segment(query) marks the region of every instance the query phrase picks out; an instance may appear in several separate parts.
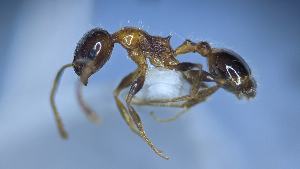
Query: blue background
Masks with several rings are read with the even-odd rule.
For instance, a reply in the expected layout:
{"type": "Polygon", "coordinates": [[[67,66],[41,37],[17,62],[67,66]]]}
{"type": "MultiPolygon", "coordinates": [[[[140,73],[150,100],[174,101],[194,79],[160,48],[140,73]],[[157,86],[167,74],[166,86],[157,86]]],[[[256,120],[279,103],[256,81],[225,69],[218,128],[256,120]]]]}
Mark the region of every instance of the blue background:
{"type": "MultiPolygon", "coordinates": [[[[105,0],[99,1],[88,0],[84,1],[1,1],[0,10],[1,21],[0,32],[0,169],[37,168],[72,168],[76,169],[87,168],[126,168],[137,169],[164,168],[247,169],[259,168],[268,169],[290,169],[299,168],[300,150],[300,104],[299,100],[300,72],[300,9],[300,3],[296,1],[200,1],[135,0],[129,1],[105,0]],[[122,77],[135,69],[134,63],[129,60],[126,51],[117,44],[110,60],[101,71],[91,78],[89,85],[84,91],[85,98],[103,119],[99,126],[90,124],[81,111],[76,101],[74,90],[77,75],[71,70],[67,70],[63,77],[57,98],[58,107],[70,136],[69,141],[64,141],[59,138],[49,102],[49,93],[55,73],[61,65],[72,62],[73,52],[77,42],[85,32],[96,26],[101,27],[113,33],[124,26],[134,26],[143,28],[151,34],[165,36],[173,34],[171,41],[174,48],[188,38],[194,41],[206,40],[216,47],[224,47],[232,49],[243,56],[250,66],[258,83],[257,97],[250,101],[240,101],[230,93],[220,90],[206,102],[195,107],[183,117],[172,123],[160,124],[154,121],[148,114],[153,108],[138,108],[147,132],[155,144],[170,156],[172,160],[166,161],[156,156],[142,140],[131,132],[119,114],[111,93],[122,77]]],[[[205,64],[205,59],[195,54],[182,56],[181,61],[191,61],[205,64]]],[[[167,111],[160,116],[171,116],[173,111],[167,111]]]]}

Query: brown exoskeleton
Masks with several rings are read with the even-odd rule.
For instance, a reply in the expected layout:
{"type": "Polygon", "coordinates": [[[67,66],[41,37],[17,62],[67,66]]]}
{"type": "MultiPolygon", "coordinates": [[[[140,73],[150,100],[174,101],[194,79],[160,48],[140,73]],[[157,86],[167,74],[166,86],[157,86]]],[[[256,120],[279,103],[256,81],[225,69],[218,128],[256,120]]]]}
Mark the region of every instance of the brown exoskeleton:
{"type": "MultiPolygon", "coordinates": [[[[147,59],[153,66],[182,72],[183,76],[191,85],[190,95],[181,97],[164,100],[155,100],[142,103],[143,104],[150,104],[159,105],[159,103],[182,101],[183,102],[175,106],[187,109],[204,100],[215,92],[221,87],[233,93],[239,97],[243,96],[247,98],[251,98],[255,96],[256,90],[256,84],[251,74],[250,68],[242,58],[237,54],[229,50],[212,48],[207,42],[203,42],[195,43],[188,40],[174,50],[170,45],[170,40],[171,36],[165,37],[153,36],[140,29],[131,27],[125,27],[115,33],[111,34],[100,28],[95,28],[86,33],[77,45],[74,55],[73,63],[64,65],[58,72],[55,78],[50,98],[52,106],[60,134],[63,138],[67,138],[67,134],[64,128],[55,104],[54,98],[59,80],[65,68],[69,67],[73,67],[83,85],[87,85],[89,77],[101,68],[109,59],[115,43],[121,44],[127,51],[129,56],[137,65],[137,69],[123,78],[114,92],[114,97],[118,108],[125,121],[132,131],[143,138],[156,154],[165,159],[170,159],[156,148],[145,132],[142,121],[132,105],[132,100],[135,95],[143,86],[145,79],[146,72],[148,68],[147,59]],[[209,72],[202,70],[201,64],[185,62],[180,62],[175,58],[179,55],[190,52],[197,52],[208,59],[209,72]],[[121,91],[129,86],[130,88],[127,98],[124,105],[118,97],[121,91]],[[215,85],[209,87],[205,83],[214,81],[215,85]]],[[[92,111],[83,101],[79,92],[78,97],[81,105],[91,120],[96,119],[96,115],[92,111]]]]}

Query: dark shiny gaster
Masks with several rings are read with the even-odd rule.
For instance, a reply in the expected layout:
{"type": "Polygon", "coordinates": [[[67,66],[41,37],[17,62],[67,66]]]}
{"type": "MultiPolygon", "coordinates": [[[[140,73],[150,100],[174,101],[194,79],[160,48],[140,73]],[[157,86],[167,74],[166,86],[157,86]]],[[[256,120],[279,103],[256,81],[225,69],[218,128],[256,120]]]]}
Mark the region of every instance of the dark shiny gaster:
{"type": "Polygon", "coordinates": [[[213,50],[212,54],[208,57],[209,67],[210,72],[217,78],[226,80],[223,88],[237,95],[237,97],[241,98],[242,97],[251,98],[255,96],[256,94],[256,83],[252,76],[250,68],[243,58],[238,54],[230,50],[226,49],[213,49],[213,50]]]}

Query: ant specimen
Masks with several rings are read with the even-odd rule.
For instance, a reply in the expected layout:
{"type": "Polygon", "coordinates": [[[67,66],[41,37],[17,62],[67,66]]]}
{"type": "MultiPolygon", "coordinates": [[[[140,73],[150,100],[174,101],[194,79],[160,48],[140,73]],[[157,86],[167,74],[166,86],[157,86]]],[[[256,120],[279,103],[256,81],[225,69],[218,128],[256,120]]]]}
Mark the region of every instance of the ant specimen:
{"type": "MultiPolygon", "coordinates": [[[[62,66],[58,72],[54,81],[50,99],[59,131],[63,138],[67,138],[67,134],[64,128],[58,112],[56,106],[54,99],[58,83],[64,70],[69,67],[73,67],[82,84],[87,85],[89,77],[102,68],[105,63],[109,60],[115,43],[118,43],[127,50],[129,57],[137,64],[137,69],[123,78],[118,86],[114,91],[114,98],[121,114],[125,121],[132,131],[141,137],[151,148],[156,154],[165,159],[170,159],[166,155],[155,146],[146,134],[142,121],[132,105],[132,100],[137,92],[143,87],[148,67],[147,59],[155,67],[178,71],[181,73],[191,86],[190,95],[175,98],[156,100],[143,102],[140,104],[147,104],[160,105],[160,103],[166,103],[182,101],[181,105],[175,105],[187,109],[203,101],[219,89],[222,88],[234,94],[239,98],[253,98],[256,94],[256,82],[252,76],[248,64],[237,54],[227,49],[220,49],[211,47],[208,42],[203,41],[196,43],[186,39],[181,45],[174,50],[170,45],[170,40],[171,36],[163,37],[150,35],[146,32],[140,29],[132,27],[125,27],[120,30],[112,34],[100,28],[95,28],[87,32],[81,39],[77,45],[74,55],[74,59],[72,63],[62,66]],[[207,58],[208,62],[209,72],[202,70],[202,65],[188,62],[178,62],[177,56],[190,52],[196,52],[207,58]],[[118,97],[121,91],[130,86],[130,90],[126,98],[125,106],[118,97]],[[209,87],[205,82],[212,82],[216,84],[209,87]]],[[[79,100],[89,119],[95,119],[93,113],[84,103],[79,93],[78,96],[79,100]]]]}

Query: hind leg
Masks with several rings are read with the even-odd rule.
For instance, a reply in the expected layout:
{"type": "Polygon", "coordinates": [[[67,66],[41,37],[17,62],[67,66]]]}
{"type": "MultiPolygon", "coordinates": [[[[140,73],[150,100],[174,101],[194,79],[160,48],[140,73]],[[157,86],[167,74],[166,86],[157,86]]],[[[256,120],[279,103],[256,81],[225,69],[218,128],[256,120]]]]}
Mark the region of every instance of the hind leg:
{"type": "Polygon", "coordinates": [[[163,122],[172,121],[176,119],[186,112],[188,110],[195,105],[205,101],[206,99],[220,88],[222,83],[218,81],[215,81],[211,75],[207,72],[202,70],[192,70],[184,72],[185,77],[191,85],[191,87],[190,94],[184,96],[168,99],[146,100],[136,101],[136,103],[134,104],[145,105],[161,106],[170,107],[176,107],[183,108],[183,110],[179,112],[173,117],[165,119],[161,119],[156,116],[153,112],[150,113],[152,117],[156,120],[160,122],[163,122]],[[217,84],[213,86],[209,87],[203,82],[216,82],[217,84]]]}
{"type": "MultiPolygon", "coordinates": [[[[175,114],[175,115],[171,117],[163,119],[156,116],[154,112],[150,112],[150,114],[156,121],[161,122],[167,122],[174,121],[181,116],[186,113],[189,109],[198,104],[205,101],[206,99],[220,88],[220,86],[216,85],[202,90],[197,93],[196,96],[187,98],[183,103],[175,103],[167,104],[168,107],[177,107],[182,108],[184,109],[176,113],[175,114]]],[[[154,103],[151,103],[151,105],[158,106],[166,106],[159,103],[158,104],[154,103]]]]}

